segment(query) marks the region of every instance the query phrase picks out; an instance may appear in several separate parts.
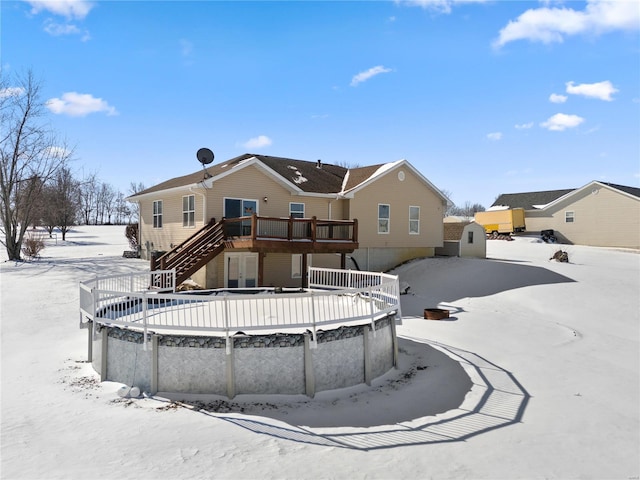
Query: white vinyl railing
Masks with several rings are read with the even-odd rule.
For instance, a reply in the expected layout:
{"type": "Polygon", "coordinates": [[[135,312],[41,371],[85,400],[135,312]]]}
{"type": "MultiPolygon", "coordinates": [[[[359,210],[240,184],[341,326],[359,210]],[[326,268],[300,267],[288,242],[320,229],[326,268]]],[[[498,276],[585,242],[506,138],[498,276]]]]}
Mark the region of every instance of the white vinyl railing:
{"type": "Polygon", "coordinates": [[[147,333],[161,331],[224,332],[227,337],[237,332],[294,329],[311,330],[315,344],[317,327],[361,321],[369,321],[373,324],[376,320],[392,314],[401,318],[398,277],[389,274],[309,267],[309,289],[278,293],[272,288],[251,289],[251,294],[245,289],[212,290],[186,293],[175,293],[175,271],[155,271],[103,277],[80,283],[80,303],[81,321],[86,319],[99,323],[141,329],[144,333],[146,347],[147,333]]]}

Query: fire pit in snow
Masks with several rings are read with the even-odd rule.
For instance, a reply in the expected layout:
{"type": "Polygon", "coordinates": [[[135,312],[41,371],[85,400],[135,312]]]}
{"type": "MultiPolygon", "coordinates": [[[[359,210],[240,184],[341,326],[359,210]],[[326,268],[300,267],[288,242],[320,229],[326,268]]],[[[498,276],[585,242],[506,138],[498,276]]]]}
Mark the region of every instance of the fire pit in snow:
{"type": "Polygon", "coordinates": [[[424,318],[431,320],[439,320],[449,318],[449,310],[445,309],[435,308],[425,308],[424,311],[424,318]]]}

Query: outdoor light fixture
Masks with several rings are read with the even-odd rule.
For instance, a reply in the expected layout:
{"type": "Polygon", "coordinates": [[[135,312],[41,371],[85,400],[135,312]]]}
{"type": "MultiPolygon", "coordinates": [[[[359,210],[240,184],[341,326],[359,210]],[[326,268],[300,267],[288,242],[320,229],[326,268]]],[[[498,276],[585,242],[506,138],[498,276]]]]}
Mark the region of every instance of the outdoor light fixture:
{"type": "Polygon", "coordinates": [[[266,204],[268,200],[268,198],[269,197],[265,196],[264,195],[263,200],[266,204]]]}

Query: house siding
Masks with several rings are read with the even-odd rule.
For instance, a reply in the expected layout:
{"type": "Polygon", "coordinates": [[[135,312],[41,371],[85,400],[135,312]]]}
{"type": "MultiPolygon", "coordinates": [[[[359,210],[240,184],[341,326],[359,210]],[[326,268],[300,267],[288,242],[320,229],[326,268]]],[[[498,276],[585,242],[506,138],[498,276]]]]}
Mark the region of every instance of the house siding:
{"type": "Polygon", "coordinates": [[[140,200],[142,258],[149,259],[152,250],[166,251],[181,243],[202,227],[212,218],[219,220],[223,218],[225,198],[251,199],[256,201],[258,214],[264,216],[289,217],[289,202],[301,203],[305,204],[305,218],[315,217],[326,219],[330,217],[337,220],[348,219],[344,216],[346,200],[307,196],[293,195],[280,184],[257,168],[251,166],[233,173],[219,181],[213,183],[211,188],[198,187],[191,190],[187,188],[171,191],[160,192],[156,197],[140,200]],[[182,196],[195,194],[195,227],[182,227],[182,196]],[[153,204],[155,200],[163,200],[163,228],[153,228],[153,204]],[[202,208],[204,200],[203,194],[206,198],[206,207],[202,208]]]}
{"type": "Polygon", "coordinates": [[[443,246],[443,219],[444,207],[442,199],[409,169],[401,166],[387,172],[372,183],[357,191],[354,199],[350,200],[348,213],[350,218],[358,218],[358,237],[360,248],[352,254],[363,270],[385,271],[411,259],[435,255],[435,247],[443,246]],[[378,204],[390,204],[390,222],[389,233],[378,234],[378,204]],[[420,206],[420,233],[416,235],[409,235],[409,206],[420,206]],[[403,182],[398,177],[398,173],[401,169],[405,173],[403,182]]]}
{"type": "MultiPolygon", "coordinates": [[[[266,253],[264,260],[264,273],[263,286],[284,287],[301,287],[303,278],[292,278],[292,255],[287,253],[266,253]]],[[[307,266],[312,266],[326,268],[340,268],[340,256],[335,254],[309,254],[307,261],[307,266]]]]}
{"type": "Polygon", "coordinates": [[[151,251],[166,251],[181,243],[203,226],[202,216],[203,198],[195,194],[195,227],[182,227],[182,197],[193,193],[186,189],[181,191],[163,192],[158,197],[140,202],[142,258],[149,259],[151,251]],[[153,202],[161,199],[163,203],[163,214],[162,218],[163,226],[159,228],[153,228],[153,202]]]}
{"type": "Polygon", "coordinates": [[[527,232],[539,232],[546,229],[553,229],[560,241],[567,243],[596,246],[635,248],[640,248],[640,199],[632,197],[605,186],[595,185],[591,188],[586,188],[582,191],[553,206],[550,210],[531,210],[526,212],[527,232]],[[574,223],[565,223],[565,213],[568,211],[574,212],[574,223]]]}
{"type": "Polygon", "coordinates": [[[279,183],[263,171],[255,166],[249,166],[233,173],[218,181],[214,182],[212,188],[198,190],[207,194],[207,217],[221,219],[223,216],[224,198],[236,198],[257,200],[257,213],[262,216],[289,217],[289,202],[305,203],[305,217],[310,218],[314,216],[325,219],[329,218],[330,209],[332,214],[332,219],[342,219],[343,209],[341,205],[344,201],[320,197],[301,195],[293,195],[279,183]]]}

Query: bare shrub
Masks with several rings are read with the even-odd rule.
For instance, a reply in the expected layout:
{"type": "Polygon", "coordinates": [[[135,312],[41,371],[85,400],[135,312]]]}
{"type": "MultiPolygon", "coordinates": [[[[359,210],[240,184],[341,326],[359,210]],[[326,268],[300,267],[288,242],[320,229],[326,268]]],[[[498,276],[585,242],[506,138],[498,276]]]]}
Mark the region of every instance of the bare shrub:
{"type": "Polygon", "coordinates": [[[38,258],[40,257],[40,252],[45,248],[45,244],[43,239],[43,235],[38,233],[30,233],[25,236],[23,241],[22,248],[22,253],[31,259],[38,258]]]}
{"type": "Polygon", "coordinates": [[[129,242],[129,244],[132,250],[137,251],[139,244],[138,240],[139,228],[138,223],[132,224],[127,225],[125,231],[125,235],[129,242]]]}

